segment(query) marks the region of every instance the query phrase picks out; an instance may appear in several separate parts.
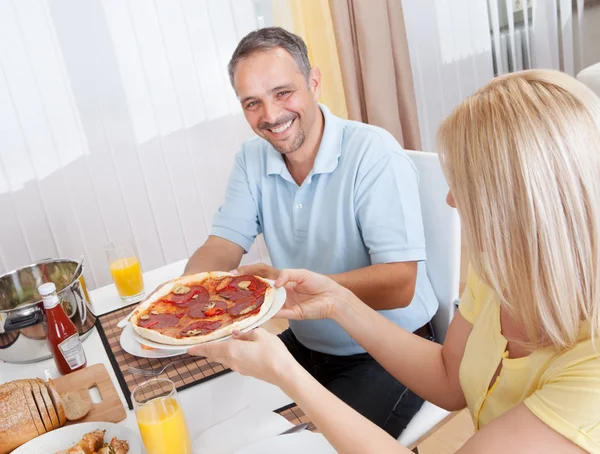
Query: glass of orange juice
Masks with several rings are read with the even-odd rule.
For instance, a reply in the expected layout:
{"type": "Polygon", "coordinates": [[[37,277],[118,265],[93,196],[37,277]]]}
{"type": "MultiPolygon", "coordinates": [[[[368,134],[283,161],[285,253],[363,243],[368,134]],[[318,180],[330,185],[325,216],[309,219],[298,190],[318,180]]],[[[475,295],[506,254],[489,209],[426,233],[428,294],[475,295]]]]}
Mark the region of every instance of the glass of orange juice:
{"type": "Polygon", "coordinates": [[[119,294],[124,302],[131,303],[138,301],[144,296],[144,285],[141,266],[134,243],[128,239],[110,242],[105,248],[111,274],[119,294]]]}
{"type": "Polygon", "coordinates": [[[170,379],[156,378],[143,383],[137,386],[132,393],[132,400],[134,404],[139,429],[147,454],[192,454],[192,445],[184,414],[176,393],[175,385],[170,379]]]}

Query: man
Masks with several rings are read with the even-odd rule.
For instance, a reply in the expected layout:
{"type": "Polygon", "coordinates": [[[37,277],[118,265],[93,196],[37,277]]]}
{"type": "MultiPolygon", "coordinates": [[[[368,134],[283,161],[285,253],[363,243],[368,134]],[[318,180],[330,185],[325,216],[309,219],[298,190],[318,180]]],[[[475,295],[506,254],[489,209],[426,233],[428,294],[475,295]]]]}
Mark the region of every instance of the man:
{"type": "MultiPolygon", "coordinates": [[[[410,331],[425,327],[437,309],[437,302],[425,271],[425,248],[415,167],[394,138],[383,129],[335,117],[326,107],[317,103],[320,91],[320,70],[309,65],[305,43],[300,38],[280,28],[267,28],[249,33],[238,45],[229,64],[230,78],[248,122],[258,137],[247,141],[237,155],[224,202],[214,217],[212,234],[189,260],[185,273],[235,269],[258,234],[263,233],[274,268],[263,264],[238,268],[238,272],[275,278],[281,268],[306,268],[329,276],[352,291],[367,304],[410,331]]],[[[396,381],[338,325],[330,320],[290,321],[290,328],[279,336],[297,360],[333,393],[394,436],[398,436],[422,404],[422,400],[396,381]]]]}

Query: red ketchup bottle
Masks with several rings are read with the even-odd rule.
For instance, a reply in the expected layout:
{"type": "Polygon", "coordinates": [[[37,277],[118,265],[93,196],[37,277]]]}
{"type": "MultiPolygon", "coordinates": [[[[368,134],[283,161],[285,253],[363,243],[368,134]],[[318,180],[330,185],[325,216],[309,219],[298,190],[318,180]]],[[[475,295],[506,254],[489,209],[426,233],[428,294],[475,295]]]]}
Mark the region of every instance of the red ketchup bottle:
{"type": "Polygon", "coordinates": [[[55,361],[58,371],[63,375],[82,369],[86,366],[86,359],[84,350],[76,327],[66,314],[57,295],[56,288],[54,283],[44,283],[37,289],[42,298],[46,316],[47,328],[47,339],[55,361]]]}

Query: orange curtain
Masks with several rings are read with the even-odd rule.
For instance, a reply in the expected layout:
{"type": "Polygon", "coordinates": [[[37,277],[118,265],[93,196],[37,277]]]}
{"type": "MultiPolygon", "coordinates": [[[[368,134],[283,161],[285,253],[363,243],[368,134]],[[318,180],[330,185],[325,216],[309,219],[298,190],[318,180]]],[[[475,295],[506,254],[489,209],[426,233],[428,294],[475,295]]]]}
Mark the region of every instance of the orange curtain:
{"type": "Polygon", "coordinates": [[[322,75],[322,87],[320,101],[329,107],[334,114],[343,118],[348,118],[348,113],[339,59],[330,8],[328,0],[274,0],[273,4],[274,8],[275,25],[280,26],[302,37],[307,45],[309,58],[312,66],[320,68],[322,75]]]}

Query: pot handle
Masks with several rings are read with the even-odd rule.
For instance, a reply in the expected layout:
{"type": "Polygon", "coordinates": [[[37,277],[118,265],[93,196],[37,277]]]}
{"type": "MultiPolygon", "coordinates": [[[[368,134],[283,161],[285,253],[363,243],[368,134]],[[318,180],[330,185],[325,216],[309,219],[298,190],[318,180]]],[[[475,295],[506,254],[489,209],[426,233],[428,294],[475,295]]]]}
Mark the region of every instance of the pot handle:
{"type": "MultiPolygon", "coordinates": [[[[80,312],[81,321],[82,325],[86,323],[87,317],[87,308],[86,303],[84,299],[78,286],[72,285],[71,287],[71,291],[76,302],[78,311],[80,312]]],[[[78,281],[80,286],[82,284],[78,281]]]]}
{"type": "Polygon", "coordinates": [[[41,323],[43,320],[43,313],[37,306],[34,310],[22,313],[18,313],[15,315],[9,314],[4,324],[4,331],[7,332],[18,330],[41,323]]]}

